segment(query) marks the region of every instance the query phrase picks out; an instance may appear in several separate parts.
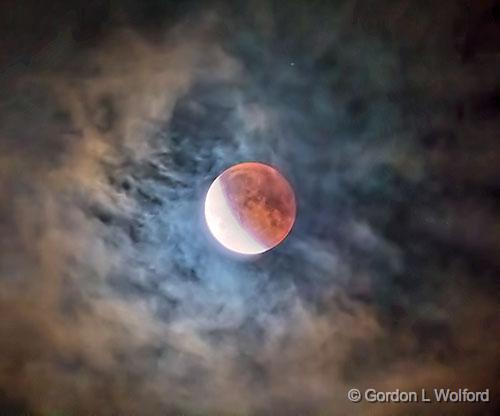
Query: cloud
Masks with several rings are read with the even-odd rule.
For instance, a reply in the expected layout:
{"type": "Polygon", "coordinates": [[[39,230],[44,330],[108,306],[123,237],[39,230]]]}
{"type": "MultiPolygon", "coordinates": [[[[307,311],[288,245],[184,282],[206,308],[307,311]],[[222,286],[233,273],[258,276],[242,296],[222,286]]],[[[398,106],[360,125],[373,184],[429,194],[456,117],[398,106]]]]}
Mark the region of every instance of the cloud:
{"type": "MultiPolygon", "coordinates": [[[[10,68],[1,80],[6,90],[0,105],[0,413],[134,414],[237,415],[403,414],[409,410],[430,415],[436,408],[351,404],[345,398],[348,388],[409,389],[440,386],[499,389],[493,364],[499,341],[495,332],[497,304],[491,290],[498,264],[493,257],[499,242],[486,234],[497,222],[490,197],[473,192],[496,173],[487,171],[470,187],[458,178],[468,203],[450,191],[450,164],[440,138],[429,142],[429,132],[459,130],[450,94],[460,84],[453,96],[466,97],[481,82],[462,67],[446,65],[454,55],[448,44],[432,43],[420,53],[422,45],[441,35],[406,25],[414,21],[409,10],[386,5],[391,31],[402,29],[401,40],[379,32],[380,22],[364,9],[346,1],[343,6],[291,6],[280,12],[261,2],[244,17],[230,7],[191,11],[169,28],[155,26],[153,40],[143,28],[120,22],[100,35],[90,47],[80,47],[69,29],[44,48],[36,63],[21,70],[10,68]],[[297,192],[299,216],[291,236],[271,253],[246,261],[222,252],[208,234],[200,210],[210,181],[230,164],[255,159],[280,167],[297,192]],[[475,233],[464,218],[485,232],[475,233]]],[[[463,170],[471,170],[485,155],[477,150],[470,165],[460,159],[463,170]]],[[[450,10],[447,26],[459,12],[445,4],[438,15],[450,10]]],[[[490,120],[481,136],[488,154],[490,120]]],[[[461,154],[463,143],[457,143],[454,152],[461,154]]]]}

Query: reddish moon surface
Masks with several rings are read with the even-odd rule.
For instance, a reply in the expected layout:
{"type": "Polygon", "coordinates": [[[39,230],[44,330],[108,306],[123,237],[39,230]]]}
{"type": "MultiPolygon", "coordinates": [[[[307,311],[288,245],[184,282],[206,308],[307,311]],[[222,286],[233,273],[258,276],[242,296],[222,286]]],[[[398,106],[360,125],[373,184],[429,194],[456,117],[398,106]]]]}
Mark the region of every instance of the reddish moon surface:
{"type": "Polygon", "coordinates": [[[289,233],[294,223],[296,215],[296,204],[293,189],[284,177],[274,168],[265,164],[254,162],[248,162],[235,165],[226,170],[214,180],[207,193],[205,203],[205,218],[209,229],[217,241],[230,250],[243,254],[258,254],[269,250],[282,242],[289,233]]]}

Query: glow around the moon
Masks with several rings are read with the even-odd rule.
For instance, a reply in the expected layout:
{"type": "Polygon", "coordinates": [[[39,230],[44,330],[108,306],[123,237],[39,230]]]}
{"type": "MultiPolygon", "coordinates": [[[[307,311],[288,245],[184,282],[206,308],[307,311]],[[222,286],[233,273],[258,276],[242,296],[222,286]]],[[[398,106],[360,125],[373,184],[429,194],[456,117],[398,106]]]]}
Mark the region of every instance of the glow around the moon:
{"type": "Polygon", "coordinates": [[[279,244],[289,233],[295,220],[296,209],[294,193],[291,187],[284,177],[276,169],[261,163],[249,162],[236,165],[223,172],[212,184],[207,193],[205,203],[205,218],[210,231],[218,242],[228,249],[237,253],[251,255],[265,252],[279,244]]]}

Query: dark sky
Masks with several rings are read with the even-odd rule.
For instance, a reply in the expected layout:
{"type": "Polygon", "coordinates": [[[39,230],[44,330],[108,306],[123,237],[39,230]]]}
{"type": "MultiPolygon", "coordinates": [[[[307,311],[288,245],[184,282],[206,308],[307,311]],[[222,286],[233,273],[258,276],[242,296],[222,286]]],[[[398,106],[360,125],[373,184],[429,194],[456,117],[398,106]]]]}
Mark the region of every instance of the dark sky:
{"type": "Polygon", "coordinates": [[[500,151],[500,8],[491,1],[364,0],[294,1],[3,1],[0,12],[0,416],[158,415],[179,416],[493,415],[500,411],[500,151]],[[212,180],[231,164],[253,160],[276,165],[290,180],[296,192],[298,215],[294,230],[281,246],[258,257],[244,260],[224,252],[208,234],[202,215],[203,198],[212,180]],[[433,404],[351,404],[345,396],[349,388],[408,391],[440,388],[490,390],[491,403],[433,404]]]}

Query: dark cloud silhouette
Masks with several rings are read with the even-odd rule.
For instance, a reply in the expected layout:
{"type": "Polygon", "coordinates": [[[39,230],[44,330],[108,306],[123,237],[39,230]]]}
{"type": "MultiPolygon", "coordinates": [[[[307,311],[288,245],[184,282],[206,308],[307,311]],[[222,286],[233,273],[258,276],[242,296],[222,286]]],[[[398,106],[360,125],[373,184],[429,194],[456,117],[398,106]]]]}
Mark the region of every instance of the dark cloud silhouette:
{"type": "Polygon", "coordinates": [[[304,415],[495,414],[498,409],[499,294],[498,135],[498,17],[493,5],[468,2],[271,2],[125,2],[119,4],[64,2],[25,6],[6,4],[0,75],[0,331],[0,415],[304,415]],[[299,209],[296,226],[285,242],[270,253],[248,260],[223,252],[208,234],[202,215],[203,197],[212,179],[231,164],[252,159],[277,165],[294,185],[299,209]],[[351,386],[389,391],[441,387],[491,390],[492,402],[475,404],[351,404],[345,394],[351,386]]]}

